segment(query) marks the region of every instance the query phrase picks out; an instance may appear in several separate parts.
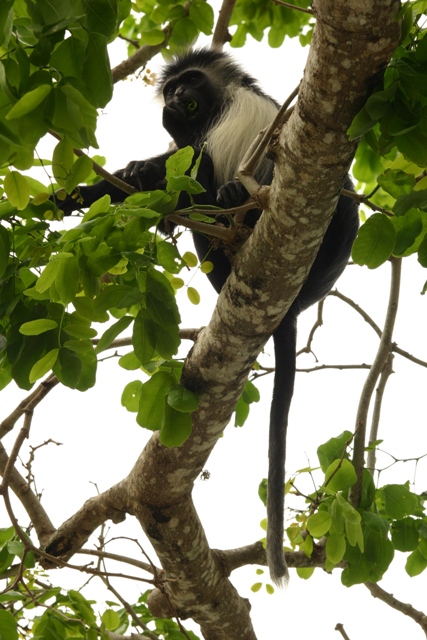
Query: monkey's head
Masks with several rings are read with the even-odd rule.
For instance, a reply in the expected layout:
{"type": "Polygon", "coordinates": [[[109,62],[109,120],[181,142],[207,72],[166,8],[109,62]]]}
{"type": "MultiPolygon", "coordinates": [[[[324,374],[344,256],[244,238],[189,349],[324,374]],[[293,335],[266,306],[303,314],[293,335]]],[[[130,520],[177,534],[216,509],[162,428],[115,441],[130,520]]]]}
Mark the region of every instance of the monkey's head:
{"type": "Polygon", "coordinates": [[[163,125],[179,148],[188,145],[200,146],[203,144],[205,135],[220,116],[232,95],[232,86],[241,86],[247,76],[233,60],[225,53],[208,49],[201,49],[187,52],[174,58],[171,62],[167,64],[160,75],[157,92],[163,96],[164,105],[163,112],[163,125]]]}

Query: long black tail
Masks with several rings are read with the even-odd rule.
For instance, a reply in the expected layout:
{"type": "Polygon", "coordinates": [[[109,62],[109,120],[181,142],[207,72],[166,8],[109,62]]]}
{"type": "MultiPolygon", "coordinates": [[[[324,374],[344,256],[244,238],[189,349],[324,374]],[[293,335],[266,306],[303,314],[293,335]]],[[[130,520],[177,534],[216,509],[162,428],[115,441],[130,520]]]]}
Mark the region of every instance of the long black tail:
{"type": "Polygon", "coordinates": [[[291,308],[273,335],[276,363],[273,394],[270,417],[269,440],[269,460],[267,506],[268,523],[267,528],[267,559],[271,578],[279,586],[284,586],[288,579],[288,573],[283,548],[284,526],[284,494],[286,447],[286,436],[290,406],[293,394],[296,364],[296,331],[297,311],[291,308]]]}

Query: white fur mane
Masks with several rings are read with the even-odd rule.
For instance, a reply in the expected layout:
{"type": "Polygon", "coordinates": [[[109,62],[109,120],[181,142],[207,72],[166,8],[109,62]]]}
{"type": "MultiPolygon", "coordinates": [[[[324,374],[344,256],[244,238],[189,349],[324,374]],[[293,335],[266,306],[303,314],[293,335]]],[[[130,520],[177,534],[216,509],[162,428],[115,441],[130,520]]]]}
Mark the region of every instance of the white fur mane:
{"type": "Polygon", "coordinates": [[[206,151],[211,156],[215,169],[215,180],[218,187],[228,181],[235,179],[239,165],[250,145],[258,133],[272,122],[278,110],[275,104],[264,96],[259,95],[252,90],[243,87],[233,88],[231,102],[225,109],[224,113],[220,118],[218,122],[208,133],[206,151]]]}

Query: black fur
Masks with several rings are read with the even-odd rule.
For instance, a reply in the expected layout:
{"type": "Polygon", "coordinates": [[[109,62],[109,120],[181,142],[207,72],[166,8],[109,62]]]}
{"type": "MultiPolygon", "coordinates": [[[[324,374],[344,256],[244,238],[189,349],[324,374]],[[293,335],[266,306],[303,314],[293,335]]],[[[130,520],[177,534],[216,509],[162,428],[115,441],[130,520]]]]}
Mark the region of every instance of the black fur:
{"type": "MultiPolygon", "coordinates": [[[[261,91],[255,80],[248,75],[225,53],[205,49],[184,54],[167,65],[160,77],[158,93],[162,92],[165,105],[163,111],[163,123],[178,148],[189,145],[200,149],[207,143],[198,177],[207,192],[195,199],[201,204],[218,204],[227,209],[241,204],[249,197],[243,186],[234,180],[239,162],[247,150],[254,134],[271,122],[278,108],[277,103],[261,91]]],[[[269,450],[267,557],[271,576],[278,585],[287,579],[287,569],[283,550],[284,518],[284,495],[286,436],[289,410],[294,388],[296,352],[296,326],[299,313],[323,298],[330,290],[345,268],[358,227],[358,207],[352,199],[341,196],[336,210],[306,281],[285,317],[273,335],[276,360],[276,369],[270,419],[269,450]]],[[[117,175],[140,190],[152,190],[164,187],[165,163],[171,152],[144,161],[131,163],[117,175]]],[[[209,237],[194,233],[194,244],[201,261],[208,255],[215,267],[208,277],[216,292],[220,291],[231,270],[230,262],[221,248],[213,249],[209,237]]],[[[127,195],[104,180],[91,187],[80,187],[78,200],[69,197],[59,205],[67,215],[80,206],[86,207],[107,192],[114,202],[122,202],[127,195]]],[[[271,184],[274,166],[271,160],[264,158],[257,168],[255,175],[261,184],[271,184]]],[[[246,215],[245,224],[253,228],[262,213],[258,210],[253,210],[246,215]]],[[[188,206],[188,199],[182,195],[178,207],[188,206]]],[[[344,187],[352,189],[351,181],[348,177],[344,187]]]]}

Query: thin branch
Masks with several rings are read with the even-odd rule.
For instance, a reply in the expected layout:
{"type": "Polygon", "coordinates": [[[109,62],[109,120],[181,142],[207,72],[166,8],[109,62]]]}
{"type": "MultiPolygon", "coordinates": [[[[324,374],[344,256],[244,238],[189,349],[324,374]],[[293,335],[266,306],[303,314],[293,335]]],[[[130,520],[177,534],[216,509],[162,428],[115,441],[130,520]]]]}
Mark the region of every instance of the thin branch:
{"type": "Polygon", "coordinates": [[[365,585],[371,593],[372,597],[378,598],[394,609],[413,619],[421,627],[427,637],[427,616],[422,612],[417,610],[409,604],[404,603],[395,598],[392,594],[388,593],[377,584],[368,581],[365,585]]]}
{"type": "MultiPolygon", "coordinates": [[[[167,216],[167,219],[174,223],[185,227],[197,232],[213,237],[217,237],[228,243],[232,242],[235,235],[234,229],[220,226],[216,226],[187,218],[176,213],[167,216]]],[[[223,213],[228,213],[225,209],[223,213]]],[[[192,212],[186,211],[187,214],[192,212]]]]}
{"type": "Polygon", "coordinates": [[[327,297],[332,296],[336,297],[345,302],[350,306],[370,325],[380,338],[382,334],[381,330],[377,324],[373,320],[361,307],[350,298],[346,296],[340,292],[336,289],[328,293],[327,297]]]}
{"type": "MultiPolygon", "coordinates": [[[[323,325],[323,311],[325,298],[318,303],[317,311],[318,311],[316,320],[310,332],[308,337],[306,346],[301,349],[297,352],[297,356],[303,353],[313,353],[311,346],[313,341],[315,332],[319,328],[323,325]]],[[[317,358],[314,359],[317,361],[317,358]]]]}
{"type": "Polygon", "coordinates": [[[401,259],[391,258],[391,278],[389,299],[384,327],[380,342],[375,359],[366,380],[361,395],[356,420],[353,460],[357,476],[357,481],[351,491],[351,501],[353,505],[359,505],[361,495],[364,461],[364,457],[367,417],[371,398],[377,381],[385,366],[392,347],[392,338],[398,307],[400,287],[401,265],[401,259]]]}
{"type": "Polygon", "coordinates": [[[370,208],[371,210],[382,213],[390,217],[394,217],[393,212],[376,204],[369,200],[369,196],[366,196],[347,189],[342,189],[341,194],[356,200],[359,204],[363,204],[370,208]]]}
{"type": "Polygon", "coordinates": [[[305,8],[298,6],[285,2],[282,0],[273,0],[274,4],[276,5],[306,13],[314,16],[315,14],[313,10],[311,9],[305,8]]]}
{"type": "Polygon", "coordinates": [[[26,410],[25,414],[24,423],[16,439],[5,468],[2,474],[3,478],[0,488],[0,495],[4,492],[9,485],[10,478],[19,454],[20,449],[25,439],[27,439],[29,435],[33,413],[33,410],[26,410]]]}
{"type": "MultiPolygon", "coordinates": [[[[131,195],[137,192],[136,188],[128,184],[114,175],[110,173],[106,170],[100,165],[92,160],[88,154],[77,148],[73,148],[73,152],[76,156],[81,157],[86,157],[90,159],[92,163],[92,167],[95,174],[101,177],[127,194],[131,195]]],[[[61,136],[52,131],[49,131],[50,135],[60,141],[62,140],[61,136]]]]}
{"type": "MultiPolygon", "coordinates": [[[[369,439],[369,445],[371,445],[377,441],[382,402],[384,395],[386,385],[390,376],[393,372],[392,366],[394,357],[392,353],[390,353],[380,377],[379,383],[377,388],[374,406],[369,439]]],[[[367,462],[367,468],[373,475],[376,465],[376,449],[374,448],[368,451],[367,462]]]]}
{"type": "Polygon", "coordinates": [[[48,378],[41,383],[31,394],[21,401],[14,411],[0,424],[0,440],[13,429],[19,418],[27,411],[33,411],[35,408],[58,383],[58,379],[52,373],[48,378]]]}
{"type": "MultiPolygon", "coordinates": [[[[337,297],[346,303],[359,313],[366,322],[372,327],[379,337],[383,334],[378,326],[368,314],[358,305],[352,300],[337,290],[333,290],[327,295],[337,297]]],[[[392,351],[421,366],[427,368],[427,362],[420,359],[412,355],[408,352],[401,348],[396,343],[392,343],[392,351]]]]}
{"type": "Polygon", "coordinates": [[[129,564],[153,575],[155,575],[156,570],[158,573],[162,570],[158,569],[154,569],[149,563],[142,562],[132,558],[125,556],[104,551],[101,551],[93,549],[81,549],[76,553],[86,555],[92,555],[104,559],[109,559],[115,561],[124,563],[129,564]]]}
{"type": "Polygon", "coordinates": [[[222,49],[224,43],[230,41],[231,39],[228,28],[232,13],[236,0],[223,0],[219,13],[212,40],[212,48],[218,49],[222,49]]]}
{"type": "Polygon", "coordinates": [[[147,626],[143,621],[137,614],[133,608],[120,594],[112,585],[107,577],[103,577],[102,580],[109,591],[113,594],[126,610],[136,625],[144,631],[144,635],[152,640],[158,640],[158,636],[149,630],[147,626]]]}
{"type": "MultiPolygon", "coordinates": [[[[40,544],[44,544],[55,532],[55,528],[34,492],[30,488],[24,477],[14,468],[12,468],[10,475],[8,484],[23,506],[27,513],[36,531],[40,544]]],[[[8,465],[9,458],[3,445],[0,442],[0,474],[2,474],[8,465]]]]}
{"type": "Polygon", "coordinates": [[[345,631],[344,629],[344,625],[341,623],[337,623],[335,630],[339,631],[341,634],[344,640],[350,640],[349,636],[348,635],[345,631]]]}
{"type": "Polygon", "coordinates": [[[274,132],[288,120],[293,110],[291,104],[298,94],[300,85],[298,85],[289,96],[283,104],[276,115],[272,123],[258,134],[247,151],[238,169],[238,175],[239,179],[251,196],[257,198],[261,189],[259,185],[253,176],[255,168],[265,151],[269,143],[274,132]]]}

